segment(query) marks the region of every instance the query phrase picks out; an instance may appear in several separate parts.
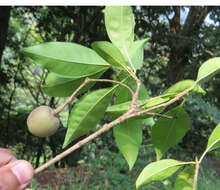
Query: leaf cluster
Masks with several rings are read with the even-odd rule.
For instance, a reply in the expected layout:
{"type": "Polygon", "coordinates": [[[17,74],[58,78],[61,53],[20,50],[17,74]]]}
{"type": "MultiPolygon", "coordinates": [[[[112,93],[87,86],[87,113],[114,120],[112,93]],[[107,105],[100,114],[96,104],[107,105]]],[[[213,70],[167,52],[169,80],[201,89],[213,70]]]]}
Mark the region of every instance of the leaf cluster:
{"type": "Polygon", "coordinates": [[[46,69],[50,72],[43,88],[45,93],[51,96],[64,97],[68,96],[73,93],[72,97],[76,93],[80,94],[90,89],[92,85],[87,85],[90,81],[95,82],[107,82],[103,79],[98,79],[106,70],[113,69],[116,73],[115,81],[107,81],[114,83],[113,87],[101,89],[86,93],[80,99],[71,110],[70,117],[68,123],[68,128],[63,146],[65,147],[78,137],[89,133],[94,129],[105,113],[112,115],[113,121],[106,124],[99,130],[73,146],[73,151],[114,126],[113,132],[117,146],[125,158],[131,170],[135,164],[142,141],[142,123],[148,118],[154,116],[160,116],[160,118],[155,120],[150,134],[155,150],[157,161],[153,162],[146,166],[140,174],[136,182],[136,188],[146,185],[154,181],[161,181],[173,174],[179,169],[185,165],[190,165],[183,170],[178,176],[176,182],[175,189],[180,189],[189,186],[195,188],[196,180],[191,180],[197,178],[198,171],[192,167],[198,168],[206,153],[220,147],[219,123],[209,138],[206,149],[198,161],[183,162],[171,159],[164,159],[160,160],[167,151],[181,141],[190,128],[190,118],[183,108],[184,103],[188,100],[186,96],[178,106],[168,111],[164,111],[164,107],[176,102],[186,95],[191,93],[206,94],[200,85],[211,79],[220,69],[220,57],[210,59],[203,63],[199,69],[196,80],[183,80],[173,85],[162,94],[158,96],[150,98],[148,94],[143,94],[147,90],[142,87],[143,85],[137,76],[137,70],[143,66],[143,56],[145,44],[147,39],[139,40],[135,40],[134,29],[135,31],[135,21],[134,16],[130,7],[122,6],[115,7],[107,6],[104,10],[104,16],[106,31],[111,42],[103,41],[93,42],[92,49],[76,43],[62,42],[49,42],[22,49],[24,54],[34,60],[41,68],[46,69]],[[124,97],[125,92],[124,87],[131,94],[124,97]]]}

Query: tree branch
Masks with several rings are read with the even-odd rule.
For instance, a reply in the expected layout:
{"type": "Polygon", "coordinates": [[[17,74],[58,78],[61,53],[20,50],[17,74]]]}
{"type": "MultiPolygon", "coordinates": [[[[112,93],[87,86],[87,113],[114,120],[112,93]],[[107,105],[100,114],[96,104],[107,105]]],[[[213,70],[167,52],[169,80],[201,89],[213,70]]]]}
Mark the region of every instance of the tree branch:
{"type": "Polygon", "coordinates": [[[196,190],[198,177],[199,169],[199,163],[197,158],[196,156],[195,163],[196,161],[195,168],[194,178],[193,185],[193,190],[196,190]]]}
{"type": "Polygon", "coordinates": [[[132,97],[132,101],[130,107],[131,111],[133,109],[136,109],[136,104],[138,97],[140,89],[141,83],[141,82],[138,78],[136,81],[137,88],[136,86],[136,91],[133,95],[132,97]]]}
{"type": "Polygon", "coordinates": [[[174,9],[174,13],[175,13],[173,17],[170,21],[170,26],[172,33],[177,34],[179,32],[180,28],[180,7],[178,6],[174,6],[173,9],[174,9]]]}
{"type": "MultiPolygon", "coordinates": [[[[145,114],[153,115],[152,114],[152,112],[149,111],[151,111],[158,108],[170,105],[171,104],[178,100],[187,93],[195,87],[193,85],[191,88],[187,89],[169,101],[163,104],[158,105],[147,109],[142,111],[138,110],[139,105],[134,106],[134,108],[132,105],[131,107],[127,112],[113,121],[109,123],[103,125],[103,127],[89,136],[80,141],[65,151],[61,153],[52,159],[35,170],[35,174],[36,174],[42,171],[53,164],[57,162],[69,154],[82,146],[88,142],[94,139],[100,135],[114,127],[114,126],[123,122],[131,118],[145,114]]],[[[139,89],[140,87],[140,81],[136,81],[137,83],[137,89],[134,96],[132,101],[134,104],[133,105],[137,104],[134,102],[133,101],[137,98],[139,89]]],[[[87,78],[81,86],[84,86],[90,79],[87,78]]],[[[76,91],[79,91],[79,87],[75,92],[72,96],[76,94],[77,93],[76,91]]],[[[157,115],[158,114],[153,113],[155,115],[157,115]]],[[[162,116],[160,113],[159,115],[162,116]]]]}
{"type": "Polygon", "coordinates": [[[118,84],[128,89],[128,90],[131,94],[133,97],[135,95],[134,91],[128,86],[123,83],[119,81],[116,81],[108,79],[89,79],[89,81],[93,82],[91,81],[98,82],[108,82],[118,84]]]}
{"type": "Polygon", "coordinates": [[[210,6],[205,6],[203,9],[202,8],[200,12],[198,24],[201,25],[202,25],[202,24],[209,13],[212,9],[213,9],[215,8],[210,6]]]}
{"type": "Polygon", "coordinates": [[[189,34],[196,28],[194,27],[198,25],[201,26],[209,12],[213,9],[215,8],[213,7],[205,6],[204,8],[197,6],[192,6],[188,14],[187,18],[183,27],[182,34],[184,36],[189,36],[189,34]]]}
{"type": "Polygon", "coordinates": [[[65,151],[55,157],[35,170],[35,174],[36,174],[42,171],[51,165],[57,162],[72,152],[81,147],[81,146],[94,139],[98,136],[112,128],[114,126],[118,124],[119,124],[125,120],[126,120],[130,117],[129,116],[126,112],[125,114],[121,116],[115,120],[107,124],[104,124],[103,127],[89,136],[80,141],[65,151]]]}
{"type": "Polygon", "coordinates": [[[55,115],[62,111],[66,105],[68,105],[73,99],[76,95],[84,86],[90,82],[108,82],[115,83],[124,87],[128,89],[132,96],[133,98],[135,95],[135,94],[132,89],[123,83],[119,81],[109,80],[111,79],[94,79],[86,78],[85,80],[73,93],[66,101],[64,104],[55,109],[54,110],[54,115],[55,115]]]}
{"type": "Polygon", "coordinates": [[[197,16],[197,14],[200,8],[197,6],[191,6],[191,7],[188,14],[185,22],[183,27],[182,34],[184,36],[188,36],[188,34],[189,34],[192,29],[193,31],[193,26],[197,16]]]}

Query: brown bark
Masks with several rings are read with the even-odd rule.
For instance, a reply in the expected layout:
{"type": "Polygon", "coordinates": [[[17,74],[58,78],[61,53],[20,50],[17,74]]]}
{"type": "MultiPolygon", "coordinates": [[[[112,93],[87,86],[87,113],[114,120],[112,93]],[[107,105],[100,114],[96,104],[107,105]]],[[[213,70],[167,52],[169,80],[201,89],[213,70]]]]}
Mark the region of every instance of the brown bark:
{"type": "Polygon", "coordinates": [[[180,28],[179,15],[179,11],[178,7],[174,7],[174,11],[175,13],[174,17],[170,21],[170,26],[171,36],[169,40],[170,52],[170,59],[168,64],[167,77],[167,85],[170,85],[176,82],[184,79],[185,68],[188,63],[189,59],[189,56],[191,56],[194,42],[193,41],[193,36],[198,36],[200,31],[201,26],[209,12],[212,10],[212,7],[201,7],[195,6],[197,7],[191,7],[185,22],[183,26],[181,31],[179,30],[180,28]]]}
{"type": "Polygon", "coordinates": [[[180,28],[180,8],[179,6],[177,7],[172,8],[174,9],[174,13],[175,13],[171,21],[170,22],[170,28],[171,32],[175,35],[179,32],[180,28]]]}
{"type": "Polygon", "coordinates": [[[11,7],[4,6],[6,7],[0,6],[0,21],[1,25],[0,30],[0,67],[1,65],[1,61],[2,55],[5,45],[7,37],[8,28],[8,24],[10,16],[10,11],[11,7]]]}

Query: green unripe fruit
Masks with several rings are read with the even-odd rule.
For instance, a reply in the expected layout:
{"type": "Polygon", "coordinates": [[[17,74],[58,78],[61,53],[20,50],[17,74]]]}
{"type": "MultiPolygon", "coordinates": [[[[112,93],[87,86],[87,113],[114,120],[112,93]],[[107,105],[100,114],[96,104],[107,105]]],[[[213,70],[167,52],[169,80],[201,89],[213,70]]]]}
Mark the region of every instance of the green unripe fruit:
{"type": "Polygon", "coordinates": [[[27,125],[29,130],[33,135],[41,137],[47,137],[52,135],[55,133],[59,126],[59,119],[53,115],[53,109],[47,106],[40,106],[38,107],[32,111],[28,117],[27,121],[27,125]]]}

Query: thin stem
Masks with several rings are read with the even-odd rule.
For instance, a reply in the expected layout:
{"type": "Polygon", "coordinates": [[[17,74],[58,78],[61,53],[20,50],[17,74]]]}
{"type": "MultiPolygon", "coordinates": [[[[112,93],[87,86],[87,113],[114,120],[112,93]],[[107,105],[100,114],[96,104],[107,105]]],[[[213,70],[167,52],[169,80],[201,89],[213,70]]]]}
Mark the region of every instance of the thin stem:
{"type": "Polygon", "coordinates": [[[209,152],[212,147],[218,142],[220,141],[220,139],[218,139],[212,143],[204,152],[200,158],[199,161],[199,163],[201,163],[203,159],[207,152],[209,152]]]}
{"type": "MultiPolygon", "coordinates": [[[[109,130],[116,125],[125,121],[131,118],[145,114],[153,115],[152,114],[150,111],[151,111],[158,108],[170,105],[189,92],[194,86],[186,90],[178,95],[174,98],[167,102],[166,103],[155,106],[148,109],[139,111],[136,106],[136,101],[138,97],[138,93],[140,88],[140,82],[138,79],[137,84],[137,89],[132,98],[132,108],[127,111],[129,112],[127,112],[115,120],[107,124],[104,124],[103,127],[89,136],[80,141],[65,151],[61,153],[52,159],[35,170],[35,174],[40,172],[42,171],[51,165],[57,162],[69,154],[82,146],[88,142],[96,138],[96,137],[109,130]]],[[[70,98],[75,96],[76,93],[85,85],[92,79],[87,79],[82,84],[73,94],[70,98]]],[[[96,80],[98,79],[94,79],[92,80],[96,80]]],[[[199,164],[198,162],[195,163],[199,164]]],[[[153,113],[154,115],[156,114],[154,113],[153,113]]],[[[162,115],[163,114],[159,115],[162,116],[162,115]]]]}
{"type": "Polygon", "coordinates": [[[174,117],[172,116],[170,116],[158,113],[150,112],[146,112],[147,115],[158,116],[170,119],[174,119],[174,117]]]}
{"type": "Polygon", "coordinates": [[[134,109],[138,108],[137,107],[136,103],[138,98],[139,93],[141,84],[141,82],[138,78],[136,81],[136,86],[137,84],[136,90],[133,96],[132,97],[132,101],[130,107],[131,110],[134,109]]]}
{"type": "Polygon", "coordinates": [[[54,115],[56,115],[63,110],[65,106],[69,104],[75,96],[86,84],[90,82],[90,79],[88,78],[86,78],[84,82],[74,91],[72,95],[68,98],[67,99],[64,104],[55,109],[54,110],[54,115]]]}
{"type": "MultiPolygon", "coordinates": [[[[80,141],[65,151],[61,153],[46,163],[39,167],[40,168],[35,169],[35,174],[36,174],[42,171],[51,165],[57,162],[69,154],[82,146],[88,142],[94,139],[98,136],[107,131],[116,125],[123,122],[128,119],[133,117],[137,116],[138,112],[134,111],[136,110],[130,111],[129,109],[129,111],[115,120],[107,124],[104,124],[103,127],[89,136],[80,141]]],[[[157,114],[149,112],[145,114],[153,115],[157,115],[157,114]]],[[[166,117],[165,116],[161,114],[158,115],[166,117]]],[[[169,117],[168,115],[167,117],[169,117]]]]}
{"type": "Polygon", "coordinates": [[[90,81],[99,82],[106,82],[115,83],[120,85],[128,89],[128,90],[131,94],[133,97],[135,93],[134,92],[130,87],[123,83],[119,81],[116,81],[108,79],[89,79],[90,81]]]}
{"type": "Polygon", "coordinates": [[[104,124],[103,127],[89,136],[80,141],[65,151],[61,153],[46,163],[36,169],[35,170],[35,174],[36,174],[42,171],[53,164],[57,162],[69,154],[82,146],[88,142],[94,139],[98,136],[112,128],[114,126],[126,120],[131,117],[126,113],[125,114],[121,116],[115,120],[107,124],[104,124]]]}
{"type": "Polygon", "coordinates": [[[196,156],[195,163],[196,161],[195,170],[194,177],[193,186],[193,190],[196,190],[197,183],[199,170],[199,162],[196,156]]]}
{"type": "Polygon", "coordinates": [[[208,151],[207,149],[202,155],[199,160],[199,163],[201,163],[204,157],[208,151]]]}
{"type": "Polygon", "coordinates": [[[64,104],[55,109],[54,110],[54,115],[56,115],[62,111],[65,107],[67,105],[71,102],[76,95],[84,86],[90,82],[106,82],[115,83],[120,85],[128,89],[129,93],[130,92],[132,96],[133,97],[135,93],[134,92],[130,87],[123,83],[119,81],[117,81],[106,79],[94,79],[86,78],[84,82],[74,91],[72,95],[68,98],[67,99],[64,104]]]}
{"type": "Polygon", "coordinates": [[[136,106],[137,108],[141,108],[146,105],[147,102],[146,101],[143,103],[141,103],[136,106]]]}
{"type": "Polygon", "coordinates": [[[170,100],[162,104],[157,105],[149,108],[148,109],[139,111],[139,113],[140,115],[151,111],[162,107],[166,107],[171,104],[175,102],[185,95],[186,94],[195,87],[193,86],[187,89],[181,93],[180,92],[177,96],[170,100]]]}

